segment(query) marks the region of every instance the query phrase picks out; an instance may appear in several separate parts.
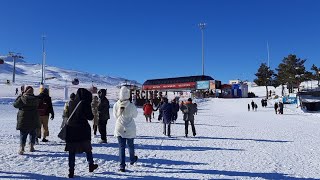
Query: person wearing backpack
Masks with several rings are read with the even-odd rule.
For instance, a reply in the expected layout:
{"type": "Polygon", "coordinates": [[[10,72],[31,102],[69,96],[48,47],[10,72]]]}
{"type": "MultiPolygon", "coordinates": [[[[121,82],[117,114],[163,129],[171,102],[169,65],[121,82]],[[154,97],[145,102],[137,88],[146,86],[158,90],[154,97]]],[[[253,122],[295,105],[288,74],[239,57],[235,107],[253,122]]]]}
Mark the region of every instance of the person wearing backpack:
{"type": "Polygon", "coordinates": [[[151,122],[151,115],[153,111],[153,107],[148,99],[144,105],[143,104],[143,109],[146,120],[147,123],[149,119],[149,122],[151,122]]]}
{"type": "Polygon", "coordinates": [[[49,130],[48,126],[49,120],[49,114],[51,114],[51,115],[50,119],[53,120],[54,118],[54,112],[51,98],[49,95],[49,91],[46,87],[38,96],[39,102],[38,110],[40,122],[41,124],[41,128],[38,129],[37,134],[38,138],[41,138],[42,129],[43,131],[42,142],[47,142],[49,141],[45,138],[48,136],[49,136],[49,130]]]}

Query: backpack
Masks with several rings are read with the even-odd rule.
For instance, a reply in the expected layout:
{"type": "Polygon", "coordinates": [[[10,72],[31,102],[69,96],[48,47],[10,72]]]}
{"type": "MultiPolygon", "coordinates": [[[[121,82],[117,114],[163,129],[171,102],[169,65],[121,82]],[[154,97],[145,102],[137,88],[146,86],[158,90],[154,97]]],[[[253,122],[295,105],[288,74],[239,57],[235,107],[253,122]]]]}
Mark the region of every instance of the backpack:
{"type": "Polygon", "coordinates": [[[44,98],[41,98],[39,101],[38,110],[39,116],[44,116],[48,115],[48,107],[49,107],[44,98]]]}

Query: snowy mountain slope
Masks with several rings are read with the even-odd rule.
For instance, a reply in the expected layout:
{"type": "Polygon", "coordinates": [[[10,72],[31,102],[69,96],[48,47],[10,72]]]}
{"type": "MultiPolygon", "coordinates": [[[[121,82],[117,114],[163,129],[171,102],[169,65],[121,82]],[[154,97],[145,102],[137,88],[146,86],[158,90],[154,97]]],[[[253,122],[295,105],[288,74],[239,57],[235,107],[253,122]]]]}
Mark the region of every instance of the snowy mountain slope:
{"type": "MultiPolygon", "coordinates": [[[[139,85],[139,83],[135,81],[122,78],[105,76],[101,75],[93,74],[88,73],[74,70],[68,70],[61,68],[50,66],[46,66],[46,78],[51,79],[46,81],[47,84],[64,85],[66,82],[70,84],[71,81],[75,78],[79,79],[80,84],[86,84],[109,85],[117,85],[123,81],[127,81],[130,83],[139,85]]],[[[32,64],[21,61],[16,62],[16,84],[23,84],[27,83],[32,84],[39,84],[41,80],[41,71],[42,67],[41,64],[32,64]]],[[[6,60],[4,64],[0,65],[0,83],[4,83],[7,79],[12,81],[13,62],[6,60]]]]}

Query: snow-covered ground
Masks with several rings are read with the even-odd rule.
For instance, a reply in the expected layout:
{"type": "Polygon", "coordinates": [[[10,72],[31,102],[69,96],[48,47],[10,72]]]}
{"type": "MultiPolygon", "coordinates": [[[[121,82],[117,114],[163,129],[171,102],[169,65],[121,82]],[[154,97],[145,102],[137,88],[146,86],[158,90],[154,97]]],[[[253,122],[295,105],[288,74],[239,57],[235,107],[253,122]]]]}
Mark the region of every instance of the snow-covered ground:
{"type": "MultiPolygon", "coordinates": [[[[184,127],[180,112],[177,124],[172,124],[172,138],[165,137],[162,133],[162,124],[153,118],[153,123],[146,123],[141,108],[136,119],[138,137],[135,139],[136,153],[139,157],[138,163],[132,166],[128,165],[125,173],[118,172],[118,147],[116,139],[112,136],[115,123],[113,116],[108,123],[108,144],[98,144],[99,137],[92,137],[94,160],[100,167],[93,173],[89,174],[85,155],[78,155],[76,159],[76,178],[83,179],[99,178],[116,179],[320,179],[320,152],[319,148],[320,140],[320,114],[314,113],[304,113],[294,105],[286,105],[283,115],[275,115],[273,107],[273,101],[269,101],[267,109],[259,107],[257,112],[247,111],[247,104],[253,100],[259,104],[260,98],[254,99],[209,99],[198,104],[199,111],[195,118],[197,137],[184,138],[184,127]]],[[[48,143],[41,143],[36,146],[36,152],[28,152],[28,147],[25,155],[18,155],[19,141],[19,131],[15,130],[17,110],[10,105],[0,105],[0,179],[55,179],[68,177],[68,161],[67,154],[64,150],[64,143],[57,138],[61,121],[62,106],[54,106],[56,118],[49,122],[50,135],[48,143]]]]}
{"type": "MultiPolygon", "coordinates": [[[[85,155],[78,155],[76,159],[75,179],[194,179],[320,179],[320,151],[318,147],[320,143],[320,113],[306,113],[294,105],[285,105],[284,115],[276,115],[273,108],[274,100],[269,100],[267,108],[261,108],[260,101],[266,94],[266,87],[249,87],[249,92],[253,92],[260,98],[248,99],[215,99],[197,100],[199,111],[195,118],[197,137],[184,138],[184,126],[181,111],[177,123],[172,125],[172,138],[165,137],[162,133],[162,124],[154,118],[152,123],[146,123],[141,108],[136,119],[137,128],[136,153],[139,158],[138,163],[132,166],[128,165],[125,173],[118,172],[118,145],[113,133],[115,120],[112,116],[108,123],[108,144],[98,144],[99,136],[92,138],[94,158],[99,167],[94,173],[89,173],[85,155]],[[247,105],[253,99],[259,107],[257,112],[247,111],[247,105]]],[[[50,67],[48,67],[48,76],[57,77],[47,81],[50,86],[50,94],[54,100],[55,119],[49,122],[50,135],[48,138],[51,142],[36,145],[36,152],[31,153],[27,150],[26,155],[18,155],[19,143],[19,133],[16,129],[16,118],[17,110],[11,105],[15,98],[15,89],[23,84],[34,85],[39,83],[40,66],[19,62],[17,66],[18,75],[16,83],[9,85],[2,83],[7,79],[11,79],[12,63],[8,62],[0,68],[0,179],[57,179],[66,178],[68,173],[68,161],[67,154],[64,150],[64,143],[59,140],[57,136],[60,129],[64,98],[65,78],[70,92],[74,92],[80,87],[88,88],[92,85],[91,78],[95,79],[95,87],[108,89],[108,97],[112,105],[117,98],[118,88],[114,86],[125,79],[119,78],[113,78],[50,67]],[[72,86],[69,80],[76,77],[80,79],[80,85],[72,86]]],[[[277,95],[281,95],[281,88],[267,87],[277,95]]],[[[40,91],[35,85],[35,93],[40,91]]],[[[187,93],[183,100],[189,97],[187,93]]],[[[191,133],[191,127],[189,127],[189,136],[191,133]]]]}

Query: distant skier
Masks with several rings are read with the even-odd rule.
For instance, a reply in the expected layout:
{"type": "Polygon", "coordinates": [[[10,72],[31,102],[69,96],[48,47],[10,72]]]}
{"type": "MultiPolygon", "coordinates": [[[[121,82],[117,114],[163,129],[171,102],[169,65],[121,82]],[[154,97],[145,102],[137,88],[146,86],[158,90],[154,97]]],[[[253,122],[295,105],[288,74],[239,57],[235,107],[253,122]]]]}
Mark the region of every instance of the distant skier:
{"type": "Polygon", "coordinates": [[[248,104],[248,111],[250,111],[250,104],[248,104]]]}
{"type": "Polygon", "coordinates": [[[18,95],[18,91],[19,92],[18,88],[16,88],[15,95],[18,95]]]}
{"type": "Polygon", "coordinates": [[[254,110],[257,111],[258,106],[255,102],[254,106],[254,110]]]}

